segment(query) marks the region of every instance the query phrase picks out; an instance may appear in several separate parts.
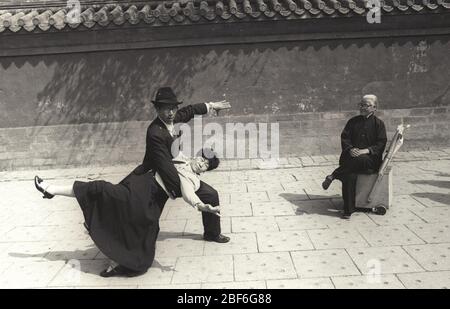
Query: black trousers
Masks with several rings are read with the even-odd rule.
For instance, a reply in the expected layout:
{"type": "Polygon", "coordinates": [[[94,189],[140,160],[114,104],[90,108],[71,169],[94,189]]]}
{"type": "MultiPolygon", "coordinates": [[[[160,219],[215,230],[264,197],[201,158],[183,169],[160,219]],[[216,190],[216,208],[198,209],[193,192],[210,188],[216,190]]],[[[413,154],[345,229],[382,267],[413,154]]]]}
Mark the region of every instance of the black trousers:
{"type": "Polygon", "coordinates": [[[378,168],[378,164],[374,158],[368,155],[362,155],[357,157],[352,157],[342,161],[340,166],[332,173],[333,177],[341,181],[342,183],[342,195],[344,203],[344,213],[348,215],[356,211],[355,203],[356,187],[357,178],[357,174],[360,173],[374,172],[378,168]]]}
{"type": "MultiPolygon", "coordinates": [[[[214,214],[206,212],[201,212],[204,229],[204,235],[213,237],[217,236],[221,234],[220,217],[214,214]]],[[[208,204],[212,206],[219,206],[219,196],[217,191],[212,187],[206,183],[200,180],[200,186],[196,193],[197,195],[203,203],[208,204]]],[[[164,206],[168,199],[168,197],[164,190],[158,185],[159,190],[156,195],[156,199],[162,213],[164,206]]]]}

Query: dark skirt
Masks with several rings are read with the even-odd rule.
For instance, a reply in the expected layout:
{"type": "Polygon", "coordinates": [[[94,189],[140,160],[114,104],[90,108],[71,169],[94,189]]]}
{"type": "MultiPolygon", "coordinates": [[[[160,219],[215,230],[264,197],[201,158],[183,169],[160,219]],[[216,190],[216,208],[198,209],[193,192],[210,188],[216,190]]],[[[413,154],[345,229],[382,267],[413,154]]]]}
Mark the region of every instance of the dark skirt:
{"type": "Polygon", "coordinates": [[[76,198],[83,212],[86,226],[93,241],[103,254],[117,263],[135,271],[146,271],[152,264],[155,254],[155,245],[159,230],[159,219],[161,212],[155,196],[160,189],[151,172],[141,175],[131,174],[119,183],[115,185],[105,181],[75,182],[73,187],[76,198]]]}

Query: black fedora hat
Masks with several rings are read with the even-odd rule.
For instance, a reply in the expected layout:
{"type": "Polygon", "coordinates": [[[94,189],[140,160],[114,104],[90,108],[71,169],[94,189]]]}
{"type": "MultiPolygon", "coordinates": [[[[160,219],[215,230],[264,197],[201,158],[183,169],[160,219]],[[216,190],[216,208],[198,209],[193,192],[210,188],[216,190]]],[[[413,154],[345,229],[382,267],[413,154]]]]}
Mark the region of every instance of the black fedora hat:
{"type": "Polygon", "coordinates": [[[160,88],[159,88],[155,96],[155,100],[151,101],[155,104],[167,104],[176,105],[184,103],[182,101],[178,101],[176,96],[174,92],[171,87],[162,87],[160,88]]]}

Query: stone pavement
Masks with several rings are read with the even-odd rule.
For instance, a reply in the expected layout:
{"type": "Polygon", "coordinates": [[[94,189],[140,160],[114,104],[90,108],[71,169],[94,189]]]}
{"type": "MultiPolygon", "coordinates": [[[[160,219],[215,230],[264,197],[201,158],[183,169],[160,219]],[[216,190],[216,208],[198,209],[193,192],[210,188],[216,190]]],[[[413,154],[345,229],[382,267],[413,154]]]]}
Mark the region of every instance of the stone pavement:
{"type": "Polygon", "coordinates": [[[49,200],[42,199],[31,181],[36,173],[56,184],[70,184],[75,178],[81,180],[103,179],[118,183],[133,166],[100,167],[35,171],[0,172],[0,288],[260,288],[450,288],[450,148],[437,151],[400,153],[394,165],[394,203],[385,216],[362,213],[354,214],[350,221],[339,219],[339,211],[342,207],[339,181],[334,182],[328,191],[321,190],[321,180],[335,168],[337,156],[324,156],[281,159],[277,165],[259,160],[224,161],[219,170],[204,174],[203,180],[214,186],[220,193],[222,209],[222,229],[224,234],[231,236],[231,243],[223,244],[206,242],[201,239],[202,230],[201,215],[178,199],[167,203],[160,221],[161,228],[154,265],[145,275],[135,278],[103,278],[97,275],[109,262],[93,244],[82,225],[83,218],[75,199],[60,197],[49,200]]]}

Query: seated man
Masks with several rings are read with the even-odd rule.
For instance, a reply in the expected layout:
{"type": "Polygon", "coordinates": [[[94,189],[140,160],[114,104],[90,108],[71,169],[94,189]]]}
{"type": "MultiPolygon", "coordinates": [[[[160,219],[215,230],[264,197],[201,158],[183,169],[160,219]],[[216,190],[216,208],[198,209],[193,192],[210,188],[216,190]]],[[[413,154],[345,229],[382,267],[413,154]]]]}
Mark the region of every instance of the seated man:
{"type": "Polygon", "coordinates": [[[341,143],[342,151],[339,162],[339,166],[332,174],[327,176],[322,184],[323,189],[327,190],[333,180],[338,178],[342,183],[342,192],[344,203],[344,207],[343,218],[348,219],[355,210],[355,195],[357,175],[355,174],[361,173],[376,172],[379,168],[382,162],[382,157],[387,141],[386,131],[384,122],[374,115],[378,105],[378,98],[374,95],[365,95],[359,105],[360,111],[360,115],[352,118],[348,121],[341,135],[341,143]]]}

